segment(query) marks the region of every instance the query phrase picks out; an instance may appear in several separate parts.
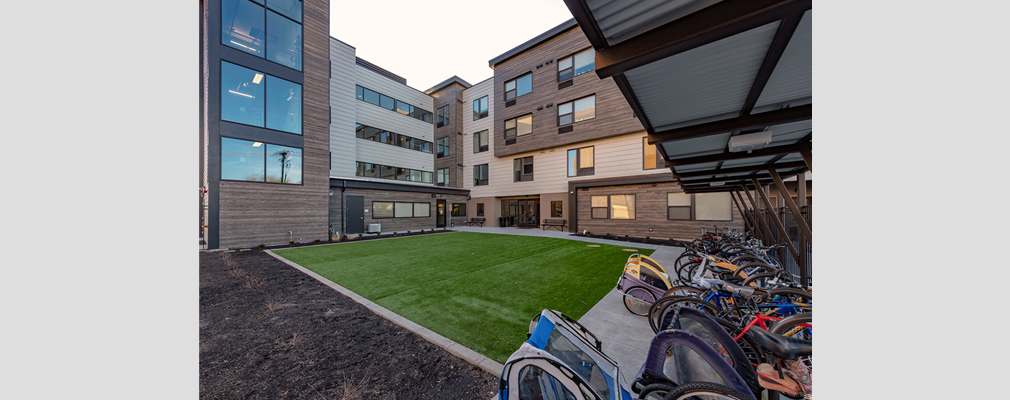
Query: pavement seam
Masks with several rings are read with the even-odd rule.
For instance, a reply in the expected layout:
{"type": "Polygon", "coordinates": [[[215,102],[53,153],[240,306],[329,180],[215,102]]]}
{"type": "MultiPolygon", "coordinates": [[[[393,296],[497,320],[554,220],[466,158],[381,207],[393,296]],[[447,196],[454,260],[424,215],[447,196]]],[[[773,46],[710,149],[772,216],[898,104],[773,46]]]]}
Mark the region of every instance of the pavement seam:
{"type": "Polygon", "coordinates": [[[500,376],[503,365],[480,354],[473,350],[442,336],[363,297],[341,286],[310,270],[280,256],[266,249],[264,252],[315,279],[364,306],[371,311],[397,325],[414,333],[433,344],[437,345],[451,354],[472,364],[495,376],[500,376]]]}

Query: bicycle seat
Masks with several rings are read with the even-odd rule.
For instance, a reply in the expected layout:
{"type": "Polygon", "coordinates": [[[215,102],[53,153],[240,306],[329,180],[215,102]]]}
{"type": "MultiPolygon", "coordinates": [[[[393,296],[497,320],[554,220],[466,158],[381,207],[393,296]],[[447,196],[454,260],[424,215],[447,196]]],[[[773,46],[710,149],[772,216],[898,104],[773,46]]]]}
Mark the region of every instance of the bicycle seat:
{"type": "Polygon", "coordinates": [[[731,274],[733,271],[729,269],[718,266],[713,263],[706,264],[706,268],[716,274],[731,274]]]}
{"type": "Polygon", "coordinates": [[[750,297],[755,296],[756,288],[752,287],[747,287],[739,285],[734,284],[729,282],[722,283],[722,290],[723,290],[731,294],[736,294],[743,297],[750,297]]]}
{"type": "Polygon", "coordinates": [[[772,333],[762,329],[749,329],[748,334],[753,341],[760,347],[770,352],[774,355],[782,359],[792,360],[812,355],[812,342],[800,339],[772,333]]]}

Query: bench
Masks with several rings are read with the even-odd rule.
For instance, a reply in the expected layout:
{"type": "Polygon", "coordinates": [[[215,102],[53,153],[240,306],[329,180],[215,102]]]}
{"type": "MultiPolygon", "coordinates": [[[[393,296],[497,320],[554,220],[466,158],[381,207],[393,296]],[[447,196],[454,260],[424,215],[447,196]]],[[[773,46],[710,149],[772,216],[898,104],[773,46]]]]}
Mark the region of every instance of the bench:
{"type": "Polygon", "coordinates": [[[552,227],[558,227],[559,230],[563,231],[567,224],[566,219],[545,219],[542,223],[542,230],[552,227]]]}
{"type": "Polygon", "coordinates": [[[471,218],[467,221],[468,225],[468,226],[472,226],[476,224],[481,227],[486,220],[486,218],[471,218]]]}

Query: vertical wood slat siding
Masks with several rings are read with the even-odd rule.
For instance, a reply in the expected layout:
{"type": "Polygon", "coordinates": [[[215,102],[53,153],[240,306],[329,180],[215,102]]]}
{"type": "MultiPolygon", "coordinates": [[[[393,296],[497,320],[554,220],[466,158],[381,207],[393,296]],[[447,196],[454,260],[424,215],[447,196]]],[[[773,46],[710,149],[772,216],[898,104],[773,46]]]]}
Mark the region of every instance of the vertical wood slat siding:
{"type": "Polygon", "coordinates": [[[302,107],[303,129],[303,185],[290,185],[223,181],[220,185],[220,247],[253,246],[260,243],[287,243],[290,230],[295,240],[325,239],[327,235],[329,171],[329,83],[328,79],[329,61],[329,0],[308,0],[303,3],[303,100],[302,107]]]}
{"type": "Polygon", "coordinates": [[[495,126],[502,130],[504,120],[528,113],[533,113],[533,133],[518,138],[515,144],[505,146],[503,134],[494,135],[495,156],[502,157],[583,141],[597,139],[639,131],[644,129],[612,78],[600,80],[593,70],[574,77],[572,86],[558,90],[557,71],[557,60],[592,46],[577,27],[514,57],[494,67],[494,95],[491,104],[495,111],[495,126]],[[574,130],[568,133],[558,134],[556,105],[596,93],[596,118],[573,124],[574,130]],[[505,107],[504,94],[504,83],[532,70],[532,92],[517,98],[515,106],[505,107]]]}
{"type": "MultiPolygon", "coordinates": [[[[434,111],[436,114],[438,108],[448,105],[449,114],[449,123],[441,127],[437,127],[437,114],[433,116],[434,126],[434,136],[436,141],[441,138],[449,138],[449,156],[440,158],[437,157],[437,141],[435,146],[434,163],[434,169],[449,168],[450,175],[446,186],[462,188],[464,183],[463,174],[465,169],[458,164],[463,164],[464,158],[462,143],[462,135],[457,134],[463,132],[463,123],[460,118],[461,117],[460,102],[462,97],[460,92],[463,87],[457,84],[451,84],[440,90],[432,93],[434,111]]],[[[437,183],[437,175],[433,181],[437,183]]]]}
{"type": "Polygon", "coordinates": [[[648,237],[664,239],[672,238],[680,240],[691,240],[699,237],[703,228],[711,229],[713,223],[721,229],[725,227],[743,229],[743,218],[736,207],[732,207],[733,221],[690,221],[668,220],[667,207],[667,193],[684,191],[675,183],[649,184],[599,187],[576,191],[577,197],[577,232],[587,230],[595,234],[603,234],[610,233],[616,236],[648,237]],[[591,213],[591,195],[616,195],[619,194],[635,194],[636,219],[632,220],[606,219],[593,219],[591,213]],[[648,228],[654,228],[651,233],[648,228]]]}
{"type": "MultiPolygon", "coordinates": [[[[430,193],[422,193],[361,189],[346,189],[344,196],[363,196],[364,202],[364,208],[369,211],[364,213],[364,226],[366,230],[369,224],[377,223],[381,224],[382,232],[428,229],[434,229],[437,215],[436,200],[430,193]],[[376,219],[372,217],[374,211],[372,202],[413,202],[430,204],[430,216],[421,218],[386,218],[376,219]]],[[[331,221],[335,228],[339,229],[343,211],[340,202],[339,188],[337,189],[330,201],[331,221]],[[333,213],[339,214],[334,218],[333,213]]],[[[441,199],[445,199],[447,206],[447,218],[446,227],[450,226],[451,203],[466,203],[466,196],[456,195],[436,195],[441,199]]],[[[465,217],[455,218],[457,226],[461,223],[465,226],[465,217]]]]}

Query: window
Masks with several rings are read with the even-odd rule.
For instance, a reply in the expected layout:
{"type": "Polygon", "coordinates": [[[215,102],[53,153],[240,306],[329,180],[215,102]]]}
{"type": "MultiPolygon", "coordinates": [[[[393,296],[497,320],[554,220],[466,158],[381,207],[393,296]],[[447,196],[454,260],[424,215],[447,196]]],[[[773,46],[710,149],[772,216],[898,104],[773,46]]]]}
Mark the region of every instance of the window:
{"type": "Polygon", "coordinates": [[[444,157],[450,155],[449,137],[444,137],[436,140],[437,144],[437,154],[436,152],[437,158],[444,157]]]}
{"type": "Polygon", "coordinates": [[[595,116],[595,95],[591,95],[577,100],[561,104],[557,106],[558,114],[558,126],[562,126],[594,118],[595,116]]]}
{"type": "Polygon", "coordinates": [[[483,131],[474,133],[473,138],[474,153],[484,152],[488,151],[489,147],[489,133],[488,129],[483,131]]]}
{"type": "Polygon", "coordinates": [[[356,125],[356,137],[367,140],[394,145],[404,148],[431,154],[432,150],[432,146],[431,142],[426,141],[406,135],[390,132],[377,128],[364,125],[360,123],[356,125]]]}
{"type": "Polygon", "coordinates": [[[481,217],[485,216],[484,215],[484,203],[476,203],[476,216],[481,217]]]}
{"type": "Polygon", "coordinates": [[[357,100],[363,101],[398,113],[407,116],[430,123],[432,122],[431,113],[427,111],[404,102],[363,87],[356,85],[356,96],[357,100]]]}
{"type": "Polygon", "coordinates": [[[222,44],[297,70],[302,71],[302,24],[302,2],[297,0],[272,0],[266,2],[265,8],[262,1],[236,0],[222,0],[221,5],[222,44]]]}
{"type": "Polygon", "coordinates": [[[436,182],[436,186],[446,186],[449,178],[449,168],[442,168],[437,170],[436,182]]]}
{"type": "Polygon", "coordinates": [[[451,207],[451,217],[466,217],[466,203],[453,203],[451,207]]]}
{"type": "Polygon", "coordinates": [[[473,101],[473,120],[475,121],[488,116],[489,105],[488,101],[489,99],[487,95],[481,98],[473,101]]]}
{"type": "Polygon", "coordinates": [[[450,121],[449,116],[449,105],[438,108],[436,114],[436,127],[440,127],[444,126],[449,125],[450,121]]]}
{"type": "Polygon", "coordinates": [[[506,140],[532,133],[532,114],[528,114],[521,116],[504,121],[505,129],[505,138],[506,140]]]}
{"type": "Polygon", "coordinates": [[[550,201],[551,209],[551,217],[556,218],[561,218],[563,215],[563,201],[550,201]]]}
{"type": "Polygon", "coordinates": [[[392,179],[414,182],[431,183],[432,177],[432,172],[418,170],[363,162],[357,162],[356,176],[373,178],[392,179]]]}
{"type": "Polygon", "coordinates": [[[513,100],[518,97],[531,92],[532,90],[532,74],[531,72],[515,79],[505,82],[505,101],[513,100]]]}
{"type": "Polygon", "coordinates": [[[568,389],[563,386],[563,381],[553,376],[542,369],[535,365],[529,365],[520,370],[520,376],[519,387],[523,389],[522,398],[526,399],[527,392],[529,392],[529,398],[535,399],[552,400],[564,400],[577,398],[568,389]]]}
{"type": "Polygon", "coordinates": [[[568,177],[581,176],[587,176],[594,175],[594,146],[577,149],[572,149],[568,151],[568,177]]]}
{"type": "Polygon", "coordinates": [[[488,185],[488,164],[483,164],[479,165],[473,165],[474,182],[474,186],[488,185]]]}
{"type": "Polygon", "coordinates": [[[694,220],[717,221],[732,221],[732,199],[730,193],[699,193],[695,194],[679,193],[668,193],[668,219],[673,220],[694,220]]]}
{"type": "Polygon", "coordinates": [[[527,181],[533,181],[533,156],[529,156],[527,157],[514,159],[514,182],[527,181]]]}
{"type": "Polygon", "coordinates": [[[558,67],[558,82],[567,80],[586,72],[592,71],[595,67],[595,51],[592,47],[586,50],[565,58],[559,59],[557,63],[558,67]]]}
{"type": "Polygon", "coordinates": [[[635,219],[635,195],[601,195],[597,196],[591,196],[591,211],[593,219],[635,219]]]}
{"type": "Polygon", "coordinates": [[[608,210],[609,205],[608,200],[608,196],[591,196],[591,218],[596,219],[605,219],[609,217],[608,210]]]}
{"type": "Polygon", "coordinates": [[[221,180],[230,180],[292,184],[302,184],[302,149],[251,141],[221,137],[221,180]]]}
{"type": "Polygon", "coordinates": [[[372,202],[372,219],[389,218],[419,218],[430,217],[430,203],[394,202],[372,202]]]}
{"type": "Polygon", "coordinates": [[[221,120],[261,127],[297,134],[301,134],[302,121],[301,116],[301,85],[234,64],[222,60],[221,65],[221,120]]]}
{"type": "Polygon", "coordinates": [[[652,145],[648,143],[648,136],[643,139],[643,169],[647,170],[665,167],[665,162],[657,150],[656,145],[652,145]]]}

